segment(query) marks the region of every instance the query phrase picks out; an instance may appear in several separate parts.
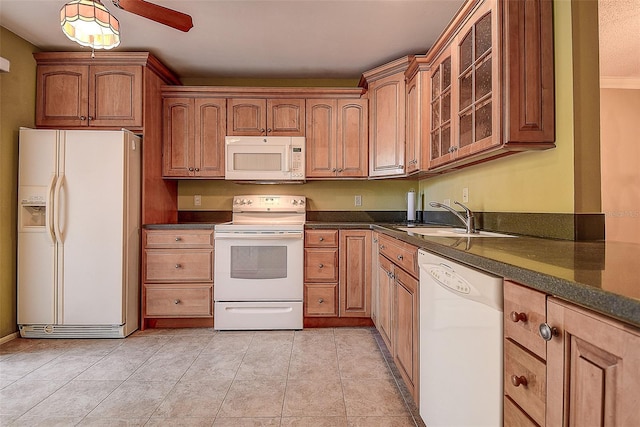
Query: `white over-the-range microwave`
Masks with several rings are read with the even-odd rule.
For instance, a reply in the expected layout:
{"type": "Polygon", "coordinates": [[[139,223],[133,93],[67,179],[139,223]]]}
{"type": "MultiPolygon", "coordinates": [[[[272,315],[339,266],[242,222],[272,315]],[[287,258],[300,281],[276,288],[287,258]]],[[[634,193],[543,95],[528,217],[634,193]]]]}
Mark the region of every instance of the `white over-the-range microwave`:
{"type": "Polygon", "coordinates": [[[288,181],[293,182],[301,182],[305,180],[305,137],[267,136],[226,136],[225,141],[225,156],[226,164],[225,179],[237,181],[274,182],[288,181]]]}

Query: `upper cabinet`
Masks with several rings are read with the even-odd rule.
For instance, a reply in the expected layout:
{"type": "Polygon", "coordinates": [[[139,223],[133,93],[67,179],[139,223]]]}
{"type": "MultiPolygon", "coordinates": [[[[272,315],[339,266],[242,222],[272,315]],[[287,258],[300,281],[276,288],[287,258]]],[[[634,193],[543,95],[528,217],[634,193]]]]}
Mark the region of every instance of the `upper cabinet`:
{"type": "Polygon", "coordinates": [[[368,104],[366,99],[306,99],[306,174],[308,179],[319,178],[366,178],[368,167],[368,138],[368,104]]]}
{"type": "Polygon", "coordinates": [[[417,129],[421,129],[422,148],[429,151],[428,160],[421,168],[436,173],[520,151],[555,147],[555,116],[552,3],[548,0],[514,1],[486,0],[470,0],[463,7],[447,29],[425,57],[416,57],[407,71],[408,93],[407,144],[409,149],[417,129]],[[430,82],[421,86],[423,99],[429,99],[429,113],[414,107],[419,96],[411,94],[419,75],[427,76],[430,82]],[[420,128],[416,125],[420,120],[430,122],[420,128]]]}
{"type": "Polygon", "coordinates": [[[226,130],[226,98],[165,98],[163,104],[164,113],[163,152],[163,176],[178,178],[185,177],[198,178],[224,178],[224,141],[226,130]]]}
{"type": "Polygon", "coordinates": [[[177,78],[153,57],[144,52],[98,53],[92,58],[89,53],[69,52],[45,52],[33,54],[37,64],[36,126],[41,127],[74,128],[83,128],[88,127],[141,129],[144,123],[143,116],[143,106],[145,102],[145,73],[151,72],[160,76],[164,83],[180,84],[177,78]]]}
{"type": "Polygon", "coordinates": [[[374,178],[400,176],[405,174],[405,133],[406,89],[405,72],[413,56],[407,56],[367,72],[363,74],[360,85],[368,88],[369,108],[369,176],[374,178]]]}
{"type": "Polygon", "coordinates": [[[304,136],[305,128],[305,99],[251,99],[233,98],[228,100],[227,130],[229,135],[250,136],[304,136]]]}

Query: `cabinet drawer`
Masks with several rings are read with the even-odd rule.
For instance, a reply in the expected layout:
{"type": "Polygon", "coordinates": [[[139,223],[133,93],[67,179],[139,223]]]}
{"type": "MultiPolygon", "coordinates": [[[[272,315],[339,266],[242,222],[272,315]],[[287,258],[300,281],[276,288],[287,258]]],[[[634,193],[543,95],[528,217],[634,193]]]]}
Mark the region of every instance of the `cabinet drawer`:
{"type": "Polygon", "coordinates": [[[505,281],[504,286],[504,329],[505,337],[512,339],[544,360],[546,360],[546,342],[540,336],[538,331],[539,325],[546,322],[546,294],[523,286],[510,281],[505,281]]]}
{"type": "Polygon", "coordinates": [[[213,230],[174,230],[145,230],[143,245],[146,248],[213,248],[213,230]]]}
{"type": "Polygon", "coordinates": [[[338,247],[338,230],[305,230],[305,247],[338,247]]]}
{"type": "Polygon", "coordinates": [[[381,235],[379,241],[379,252],[406,271],[415,277],[419,277],[419,274],[417,266],[417,247],[409,244],[381,235]]]}
{"type": "Polygon", "coordinates": [[[338,249],[305,249],[304,266],[304,282],[338,282],[338,249]]]}
{"type": "Polygon", "coordinates": [[[155,285],[145,286],[145,316],[154,317],[210,317],[214,314],[212,310],[213,304],[212,285],[193,285],[185,286],[178,284],[171,284],[169,285],[155,285]]]}
{"type": "Polygon", "coordinates": [[[304,315],[310,317],[335,317],[338,315],[337,308],[337,285],[333,284],[305,284],[304,315]]]}
{"type": "Polygon", "coordinates": [[[213,250],[145,250],[144,255],[144,282],[212,282],[213,278],[213,250]]]}
{"type": "Polygon", "coordinates": [[[509,396],[519,406],[535,421],[542,426],[545,421],[546,395],[546,367],[545,363],[509,339],[505,339],[504,344],[505,359],[504,360],[504,387],[505,395],[509,396]],[[517,385],[522,380],[527,382],[522,384],[517,385]]]}
{"type": "Polygon", "coordinates": [[[538,427],[538,425],[525,414],[509,397],[504,397],[504,427],[538,427]]]}

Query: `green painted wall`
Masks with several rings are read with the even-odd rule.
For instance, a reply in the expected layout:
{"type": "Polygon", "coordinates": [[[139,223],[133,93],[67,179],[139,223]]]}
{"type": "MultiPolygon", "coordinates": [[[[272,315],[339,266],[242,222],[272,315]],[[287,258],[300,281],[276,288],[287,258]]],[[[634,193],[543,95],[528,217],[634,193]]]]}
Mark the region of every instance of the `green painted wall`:
{"type": "MultiPolygon", "coordinates": [[[[585,211],[575,210],[576,186],[574,159],[574,106],[572,24],[572,3],[568,1],[555,1],[554,6],[556,117],[556,148],[540,152],[521,153],[449,174],[420,181],[420,191],[425,194],[425,201],[442,201],[446,199],[462,201],[462,191],[465,187],[469,189],[469,208],[476,211],[497,212],[570,213],[585,211]]],[[[580,190],[599,194],[599,185],[580,190]]],[[[599,162],[598,154],[592,152],[592,160],[597,166],[599,162]]],[[[599,175],[599,167],[594,174],[599,175]]]]}
{"type": "Polygon", "coordinates": [[[311,181],[304,184],[279,185],[256,185],[238,184],[222,181],[204,181],[186,180],[180,182],[178,189],[179,194],[178,201],[179,210],[231,210],[233,196],[244,194],[280,194],[303,195],[308,198],[308,210],[317,211],[386,211],[406,210],[406,193],[412,188],[418,190],[418,181],[400,180],[348,181],[311,181]],[[193,205],[193,196],[197,194],[201,195],[202,204],[199,208],[193,205]],[[354,195],[362,195],[362,206],[354,207],[354,195]]]}
{"type": "Polygon", "coordinates": [[[10,72],[0,74],[0,339],[17,331],[16,304],[16,293],[17,191],[18,148],[18,133],[20,126],[33,127],[35,118],[36,65],[31,53],[38,50],[32,45],[4,28],[0,26],[0,55],[10,61],[10,72]]]}

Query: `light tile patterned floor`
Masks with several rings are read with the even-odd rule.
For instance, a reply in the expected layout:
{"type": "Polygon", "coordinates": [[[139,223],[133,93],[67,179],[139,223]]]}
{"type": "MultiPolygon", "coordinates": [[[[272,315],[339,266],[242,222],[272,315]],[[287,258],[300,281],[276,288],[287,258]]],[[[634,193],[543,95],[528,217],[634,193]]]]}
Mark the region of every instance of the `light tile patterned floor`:
{"type": "Polygon", "coordinates": [[[0,346],[0,425],[33,426],[293,426],[422,426],[414,405],[406,402],[406,391],[394,374],[396,369],[384,347],[379,347],[379,336],[373,328],[329,328],[298,331],[216,332],[211,329],[170,329],[138,331],[126,339],[81,340],[59,339],[15,339],[0,346]]]}

